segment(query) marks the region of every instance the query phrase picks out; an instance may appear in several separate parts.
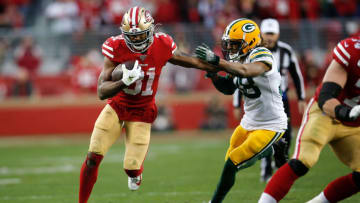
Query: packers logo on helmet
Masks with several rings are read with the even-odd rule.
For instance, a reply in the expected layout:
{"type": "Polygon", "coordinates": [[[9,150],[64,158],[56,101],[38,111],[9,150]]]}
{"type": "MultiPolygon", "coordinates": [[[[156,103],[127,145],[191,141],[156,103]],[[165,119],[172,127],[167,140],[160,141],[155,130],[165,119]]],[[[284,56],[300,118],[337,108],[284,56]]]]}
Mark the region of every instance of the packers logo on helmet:
{"type": "Polygon", "coordinates": [[[144,52],[149,48],[153,41],[154,25],[154,20],[149,11],[144,8],[138,6],[131,8],[124,14],[120,28],[123,34],[126,44],[131,51],[138,53],[144,52]],[[133,40],[137,35],[141,35],[140,40],[133,40]]]}
{"type": "Polygon", "coordinates": [[[231,22],[226,28],[223,35],[222,40],[222,48],[224,56],[229,60],[238,60],[242,57],[246,55],[253,49],[261,43],[260,30],[258,26],[254,21],[245,18],[241,18],[231,22]]]}

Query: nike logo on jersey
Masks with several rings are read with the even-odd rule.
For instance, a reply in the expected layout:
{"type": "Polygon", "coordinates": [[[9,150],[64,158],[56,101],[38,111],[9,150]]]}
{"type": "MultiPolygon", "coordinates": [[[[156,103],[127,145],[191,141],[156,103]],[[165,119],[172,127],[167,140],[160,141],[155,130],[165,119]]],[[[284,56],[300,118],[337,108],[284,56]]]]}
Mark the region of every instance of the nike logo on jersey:
{"type": "Polygon", "coordinates": [[[344,41],[344,46],[346,47],[350,46],[345,42],[344,41]]]}

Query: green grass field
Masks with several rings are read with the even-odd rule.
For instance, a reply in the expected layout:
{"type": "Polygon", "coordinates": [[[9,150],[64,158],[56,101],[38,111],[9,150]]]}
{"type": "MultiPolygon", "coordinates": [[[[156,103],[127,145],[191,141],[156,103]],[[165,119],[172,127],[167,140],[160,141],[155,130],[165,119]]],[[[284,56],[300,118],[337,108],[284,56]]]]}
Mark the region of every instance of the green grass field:
{"type": "MultiPolygon", "coordinates": [[[[223,158],[226,150],[231,131],[210,132],[192,131],[161,134],[153,133],[150,148],[145,164],[144,178],[140,191],[130,192],[127,187],[127,177],[123,170],[122,163],[124,147],[122,140],[115,144],[104,159],[100,168],[99,176],[91,197],[89,203],[172,203],[203,203],[209,200],[216,186],[224,162],[223,158]]],[[[49,202],[54,203],[63,203],[77,202],[79,171],[86,154],[89,140],[88,136],[72,136],[61,137],[50,136],[46,137],[30,137],[0,138],[0,202],[7,202],[16,203],[20,202],[35,203],[49,202]]],[[[349,173],[351,171],[340,163],[330,149],[326,146],[317,165],[303,178],[297,182],[283,202],[304,202],[316,195],[325,187],[328,182],[339,176],[349,173]]],[[[224,202],[231,203],[256,202],[264,188],[265,184],[259,182],[259,162],[254,166],[239,172],[234,186],[224,202]]],[[[343,202],[360,202],[360,195],[357,195],[343,202]]]]}

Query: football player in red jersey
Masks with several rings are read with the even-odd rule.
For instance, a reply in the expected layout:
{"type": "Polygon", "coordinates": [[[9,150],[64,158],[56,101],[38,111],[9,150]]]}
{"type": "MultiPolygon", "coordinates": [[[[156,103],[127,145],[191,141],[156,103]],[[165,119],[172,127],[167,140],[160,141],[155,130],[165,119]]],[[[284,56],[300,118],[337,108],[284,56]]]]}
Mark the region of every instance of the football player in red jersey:
{"type": "Polygon", "coordinates": [[[281,167],[273,176],[270,180],[260,198],[259,203],[274,203],[280,201],[288,192],[295,181],[300,177],[306,174],[311,167],[317,162],[321,151],[326,144],[329,144],[339,159],[354,172],[338,178],[333,181],[317,196],[308,202],[311,203],[321,203],[338,202],[359,192],[360,186],[360,109],[360,36],[348,38],[337,44],[333,51],[333,59],[327,70],[322,83],[317,89],[315,95],[309,103],[303,118],[298,134],[295,151],[292,159],[281,167]]]}
{"type": "Polygon", "coordinates": [[[191,67],[201,69],[208,71],[215,71],[206,65],[204,65],[198,58],[183,55],[178,51],[175,43],[169,35],[162,33],[154,33],[154,21],[149,11],[140,7],[132,7],[124,14],[121,26],[122,35],[108,38],[102,45],[102,53],[104,56],[104,66],[98,81],[98,95],[100,99],[108,99],[107,105],[104,108],[97,119],[91,137],[88,153],[85,161],[82,166],[80,174],[80,180],[79,203],[86,203],[89,197],[97,178],[98,168],[103,157],[111,146],[121,134],[122,128],[125,128],[126,132],[125,142],[124,169],[128,176],[128,186],[130,190],[138,190],[142,179],[143,163],[146,156],[150,139],[151,124],[155,119],[157,115],[157,109],[155,103],[155,96],[162,67],[168,62],[186,67],[191,67]],[[131,71],[122,66],[123,74],[122,80],[112,81],[111,75],[113,70],[119,65],[127,61],[136,61],[131,71]]]}

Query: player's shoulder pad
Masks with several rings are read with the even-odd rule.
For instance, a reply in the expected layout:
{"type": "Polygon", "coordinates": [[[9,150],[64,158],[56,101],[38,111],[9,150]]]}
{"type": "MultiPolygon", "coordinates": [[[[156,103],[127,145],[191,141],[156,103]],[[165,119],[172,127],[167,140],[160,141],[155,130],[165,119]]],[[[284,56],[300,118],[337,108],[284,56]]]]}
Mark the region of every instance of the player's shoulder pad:
{"type": "Polygon", "coordinates": [[[115,53],[118,53],[120,48],[126,43],[124,43],[124,39],[122,35],[117,35],[119,36],[112,36],[107,39],[102,45],[102,54],[112,60],[113,59],[115,58],[115,53]]]}
{"type": "Polygon", "coordinates": [[[255,48],[250,52],[249,56],[250,60],[250,62],[257,59],[265,57],[268,57],[273,58],[273,56],[271,52],[271,51],[264,47],[260,46],[255,48]]]}
{"type": "Polygon", "coordinates": [[[353,55],[360,50],[360,39],[358,38],[346,38],[338,43],[335,47],[333,51],[333,58],[344,67],[348,67],[350,62],[351,59],[352,61],[352,55],[353,55]]]}
{"type": "Polygon", "coordinates": [[[154,37],[159,39],[159,41],[167,47],[168,47],[172,50],[175,50],[177,46],[176,45],[176,44],[171,36],[165,33],[161,32],[158,32],[153,35],[155,35],[154,37]]]}

